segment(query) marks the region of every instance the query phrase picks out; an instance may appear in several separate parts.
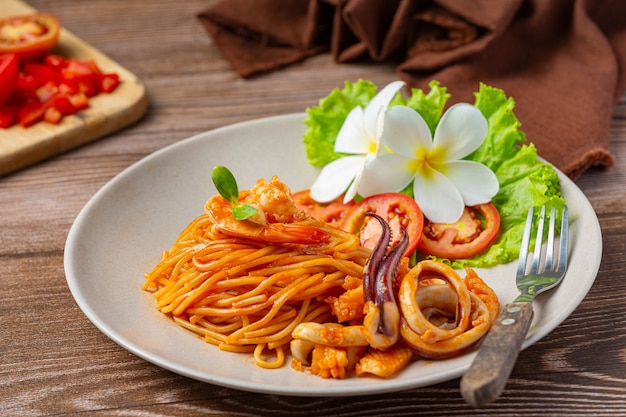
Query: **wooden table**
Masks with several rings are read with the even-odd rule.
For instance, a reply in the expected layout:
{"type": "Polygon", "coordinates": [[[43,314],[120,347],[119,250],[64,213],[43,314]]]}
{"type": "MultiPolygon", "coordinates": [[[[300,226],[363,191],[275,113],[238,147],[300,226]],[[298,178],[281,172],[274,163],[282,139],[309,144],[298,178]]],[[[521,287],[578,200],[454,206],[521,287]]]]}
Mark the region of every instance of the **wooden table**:
{"type": "Polygon", "coordinates": [[[609,172],[588,171],[577,182],[597,212],[603,232],[604,256],[595,284],[575,312],[544,339],[522,352],[502,398],[479,411],[468,406],[459,395],[459,379],[405,392],[349,398],[300,398],[258,394],[224,388],[188,379],[153,365],[129,353],[98,331],[78,308],[66,284],[63,266],[64,243],[73,220],[92,195],[116,174],[152,152],[201,132],[241,121],[304,110],[347,79],[366,78],[382,85],[397,78],[389,65],[336,65],[328,55],[321,55],[281,71],[250,80],[237,79],[196,20],[194,15],[213,1],[125,0],[30,0],[29,5],[58,16],[66,28],[137,75],[148,89],[149,106],[145,117],[131,127],[0,179],[0,410],[0,414],[15,416],[54,415],[185,415],[379,416],[504,415],[626,415],[626,208],[626,95],[616,108],[611,129],[611,149],[618,162],[609,172]]]}

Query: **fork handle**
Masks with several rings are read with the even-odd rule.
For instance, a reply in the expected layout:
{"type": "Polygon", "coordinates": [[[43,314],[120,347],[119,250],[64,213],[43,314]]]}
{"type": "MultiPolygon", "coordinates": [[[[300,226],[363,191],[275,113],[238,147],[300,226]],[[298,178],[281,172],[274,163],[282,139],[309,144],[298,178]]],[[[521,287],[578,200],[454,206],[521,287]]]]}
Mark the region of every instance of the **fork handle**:
{"type": "Polygon", "coordinates": [[[481,344],[477,354],[469,369],[462,378],[460,387],[462,395],[467,402],[475,407],[479,407],[488,403],[499,397],[503,390],[514,366],[533,316],[533,310],[531,302],[514,302],[506,305],[491,329],[481,344]]]}

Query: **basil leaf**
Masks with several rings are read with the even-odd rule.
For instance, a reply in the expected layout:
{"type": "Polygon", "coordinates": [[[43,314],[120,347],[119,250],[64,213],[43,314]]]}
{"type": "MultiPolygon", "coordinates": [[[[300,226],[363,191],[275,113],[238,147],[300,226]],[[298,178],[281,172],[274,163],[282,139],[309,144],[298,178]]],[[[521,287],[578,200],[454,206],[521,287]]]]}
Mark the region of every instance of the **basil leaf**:
{"type": "Polygon", "coordinates": [[[215,166],[212,171],[212,180],[219,194],[234,205],[238,205],[238,186],[235,177],[229,169],[223,166],[215,166]]]}
{"type": "Polygon", "coordinates": [[[233,206],[232,210],[233,216],[236,220],[245,220],[257,214],[258,210],[252,206],[247,204],[238,204],[233,206]]]}
{"type": "Polygon", "coordinates": [[[233,217],[237,220],[245,220],[253,216],[258,213],[258,210],[252,206],[247,204],[240,204],[238,200],[239,192],[235,177],[229,169],[223,166],[215,166],[212,171],[212,180],[216,188],[220,195],[231,203],[233,217]]]}

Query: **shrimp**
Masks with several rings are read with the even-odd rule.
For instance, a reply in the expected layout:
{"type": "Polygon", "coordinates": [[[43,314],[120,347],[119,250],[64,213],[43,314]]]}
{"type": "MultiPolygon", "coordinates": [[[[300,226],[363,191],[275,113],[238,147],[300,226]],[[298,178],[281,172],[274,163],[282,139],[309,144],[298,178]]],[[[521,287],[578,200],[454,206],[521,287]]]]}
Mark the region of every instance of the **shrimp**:
{"type": "Polygon", "coordinates": [[[245,238],[257,241],[273,243],[288,243],[315,244],[328,242],[331,234],[326,230],[323,222],[307,217],[305,213],[299,210],[293,200],[291,190],[274,175],[268,183],[263,179],[258,180],[253,189],[239,192],[239,203],[250,205],[257,209],[257,214],[245,220],[237,220],[233,217],[231,204],[220,195],[215,195],[210,198],[205,205],[205,210],[219,232],[232,237],[245,238]]]}

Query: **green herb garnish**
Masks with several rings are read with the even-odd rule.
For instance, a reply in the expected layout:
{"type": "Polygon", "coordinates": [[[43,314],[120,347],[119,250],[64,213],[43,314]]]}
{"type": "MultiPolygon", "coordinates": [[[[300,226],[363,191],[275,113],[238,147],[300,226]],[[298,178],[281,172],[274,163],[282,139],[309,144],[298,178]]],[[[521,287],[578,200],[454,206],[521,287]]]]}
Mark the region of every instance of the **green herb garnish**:
{"type": "Polygon", "coordinates": [[[249,204],[239,203],[238,198],[239,192],[237,183],[235,177],[229,169],[223,166],[215,166],[212,171],[212,180],[216,188],[220,195],[231,203],[233,216],[237,220],[245,220],[253,216],[258,213],[258,210],[249,204]]]}

